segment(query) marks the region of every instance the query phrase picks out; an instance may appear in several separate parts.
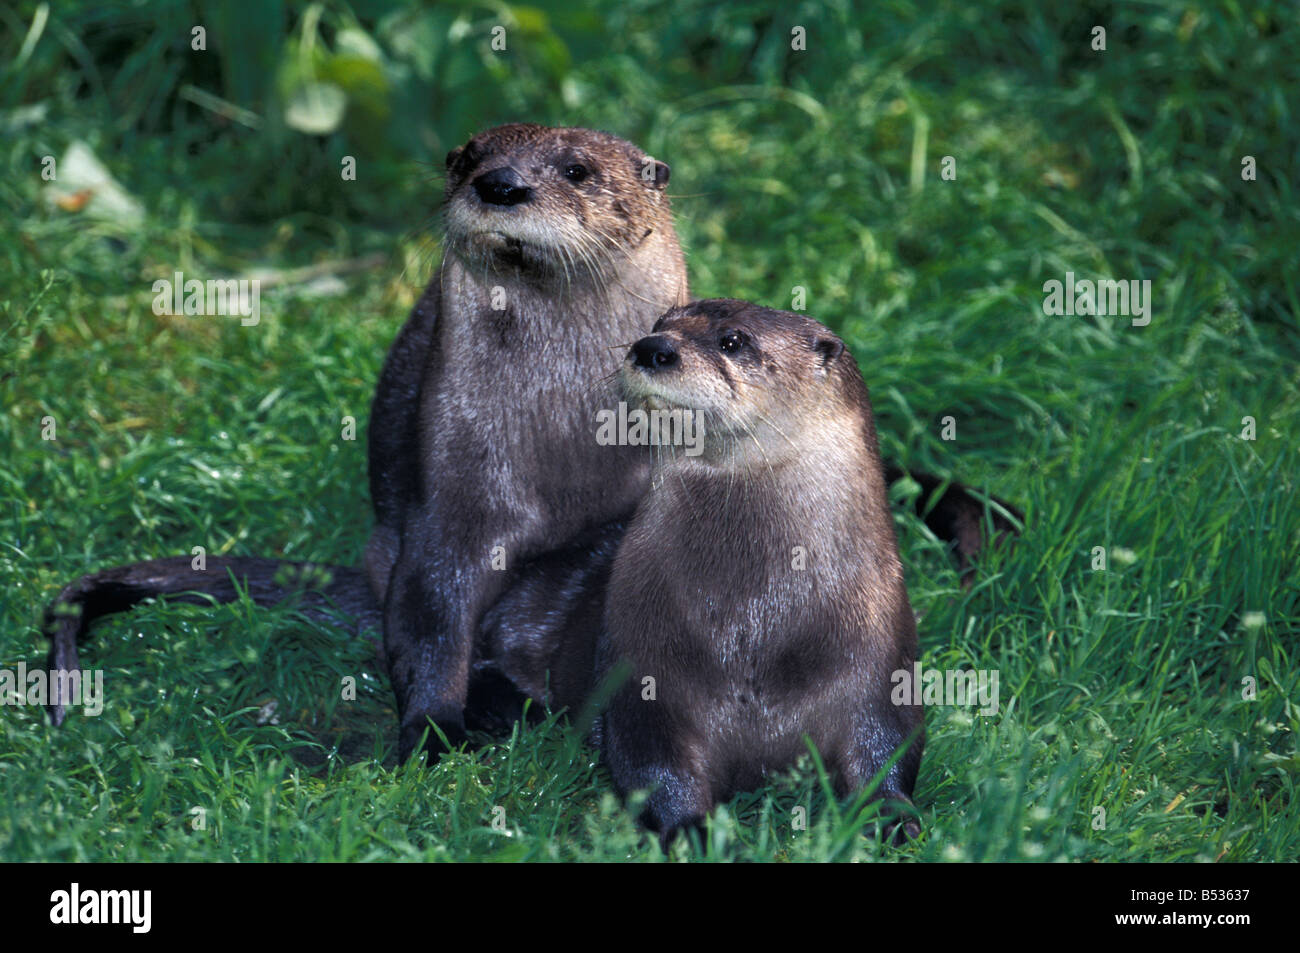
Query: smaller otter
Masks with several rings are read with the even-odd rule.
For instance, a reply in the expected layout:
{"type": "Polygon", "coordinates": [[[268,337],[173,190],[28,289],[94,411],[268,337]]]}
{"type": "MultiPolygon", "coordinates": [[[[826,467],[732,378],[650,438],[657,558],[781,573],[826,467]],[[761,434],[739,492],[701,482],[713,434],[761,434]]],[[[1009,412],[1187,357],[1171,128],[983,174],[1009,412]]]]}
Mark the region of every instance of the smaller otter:
{"type": "MultiPolygon", "coordinates": [[[[652,484],[627,528],[610,574],[596,674],[606,678],[621,664],[630,678],[616,691],[599,724],[599,741],[619,792],[651,788],[643,821],[668,841],[682,828],[699,824],[716,803],[760,784],[763,776],[791,765],[812,739],[844,796],[867,785],[899,749],[905,749],[886,774],[876,796],[909,805],[921,757],[924,730],[920,708],[891,704],[891,672],[911,667],[918,651],[915,621],[904,584],[867,388],[843,341],[813,319],[733,300],[709,300],[671,309],[630,350],[619,375],[628,406],[693,413],[704,434],[703,452],[693,457],[667,446],[657,448],[652,484]]],[[[903,830],[916,837],[920,826],[909,816],[903,830]]]]}

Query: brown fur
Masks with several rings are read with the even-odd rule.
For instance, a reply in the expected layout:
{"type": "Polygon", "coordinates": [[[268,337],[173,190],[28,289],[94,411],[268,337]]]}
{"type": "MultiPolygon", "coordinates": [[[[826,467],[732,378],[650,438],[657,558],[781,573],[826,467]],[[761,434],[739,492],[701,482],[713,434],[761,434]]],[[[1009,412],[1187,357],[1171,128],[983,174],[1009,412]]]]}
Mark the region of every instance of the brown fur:
{"type": "MultiPolygon", "coordinates": [[[[576,706],[588,690],[600,592],[625,519],[645,490],[649,462],[633,448],[597,447],[590,434],[593,412],[609,403],[620,352],[669,307],[687,300],[686,274],[666,191],[669,168],[618,137],[585,129],[516,124],[486,130],[447,156],[445,257],[389,352],[376,389],[369,429],[369,474],[376,524],[365,553],[365,572],[329,566],[330,580],[308,589],[281,581],[283,562],[247,557],[209,560],[208,570],[192,570],[188,557],[167,558],[94,572],[65,587],[46,613],[51,671],[79,669],[78,645],[95,619],[153,596],[197,592],[225,602],[237,596],[236,581],[261,605],[298,593],[309,612],[341,610],[366,626],[382,621],[385,657],[400,712],[399,754],[413,753],[431,718],[454,744],[467,726],[498,729],[518,711],[520,688],[539,700],[576,706]],[[496,202],[480,188],[483,177],[504,175],[527,190],[527,201],[496,202]],[[506,570],[492,568],[495,548],[504,554],[506,570]],[[578,182],[565,173],[579,164],[585,173],[578,182]]],[[[64,708],[57,699],[50,716],[61,722],[64,708]]]]}
{"type": "Polygon", "coordinates": [[[891,672],[910,667],[917,653],[915,624],[903,580],[868,394],[856,365],[832,332],[806,317],[730,300],[697,302],[666,314],[648,340],[673,360],[660,368],[629,354],[620,376],[627,400],[692,409],[703,417],[704,452],[694,459],[674,448],[659,448],[650,491],[641,502],[617,553],[607,593],[599,672],[606,677],[620,661],[630,666],[631,682],[616,695],[603,720],[602,746],[620,791],[653,787],[645,820],[667,837],[683,826],[698,823],[713,805],[795,761],[809,735],[845,793],[862,788],[900,747],[907,750],[886,775],[879,796],[908,803],[920,760],[923,731],[919,709],[890,704],[891,672]],[[737,333],[744,344],[727,353],[719,341],[737,333]],[[645,677],[655,679],[656,700],[643,697],[645,677]]]}
{"type": "MultiPolygon", "coordinates": [[[[487,131],[449,155],[446,201],[447,249],[440,275],[431,286],[381,375],[371,426],[372,484],[378,522],[365,559],[373,588],[384,605],[385,650],[401,716],[401,755],[412,753],[430,718],[454,741],[460,739],[471,678],[525,657],[529,666],[555,653],[531,624],[537,613],[553,614],[550,602],[520,606],[517,617],[484,631],[481,623],[494,604],[533,574],[547,575],[549,556],[582,544],[583,535],[627,515],[645,490],[648,467],[635,448],[598,447],[590,435],[595,411],[609,402],[617,345],[632,341],[666,308],[687,299],[685,270],[664,188],[668,169],[621,139],[588,130],[512,125],[487,131]],[[519,204],[495,205],[481,197],[479,179],[501,175],[531,191],[519,204]],[[492,568],[493,551],[505,554],[506,572],[492,568]],[[577,164],[587,173],[577,182],[565,176],[577,164]]],[[[539,675],[527,667],[512,682],[539,675]]]]}

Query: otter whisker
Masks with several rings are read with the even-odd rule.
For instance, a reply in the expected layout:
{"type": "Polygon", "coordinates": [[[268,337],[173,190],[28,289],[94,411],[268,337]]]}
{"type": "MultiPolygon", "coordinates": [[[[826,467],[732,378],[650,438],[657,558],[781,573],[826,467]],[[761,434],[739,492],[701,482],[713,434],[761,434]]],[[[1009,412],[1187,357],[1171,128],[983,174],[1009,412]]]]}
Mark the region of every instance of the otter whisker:
{"type": "Polygon", "coordinates": [[[798,451],[799,447],[768,415],[759,410],[755,409],[755,413],[759,417],[781,436],[789,444],[792,449],[798,451]]]}
{"type": "Polygon", "coordinates": [[[600,389],[608,391],[609,385],[613,384],[620,371],[616,369],[610,373],[597,378],[594,382],[581,391],[584,397],[600,389]]]}
{"type": "Polygon", "coordinates": [[[762,456],[769,472],[775,477],[775,469],[762,444],[758,437],[744,420],[740,420],[739,423],[749,435],[762,456]]]}

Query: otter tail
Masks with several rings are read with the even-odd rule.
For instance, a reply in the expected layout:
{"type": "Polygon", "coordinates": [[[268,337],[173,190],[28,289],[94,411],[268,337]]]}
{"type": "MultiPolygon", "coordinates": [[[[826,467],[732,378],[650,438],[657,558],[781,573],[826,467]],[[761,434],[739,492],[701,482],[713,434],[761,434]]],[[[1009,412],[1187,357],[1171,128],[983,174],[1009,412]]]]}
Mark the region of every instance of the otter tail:
{"type": "MultiPolygon", "coordinates": [[[[145,561],[87,574],[64,588],[45,612],[43,630],[52,642],[47,661],[48,673],[79,671],[78,643],[85,638],[93,620],[130,608],[148,598],[165,595],[187,603],[234,602],[243,590],[258,605],[272,605],[298,595],[298,604],[308,617],[336,620],[343,616],[354,620],[359,631],[382,628],[382,611],[360,569],[250,557],[208,557],[205,570],[193,569],[191,556],[182,556],[145,561]]],[[[64,699],[54,694],[48,710],[53,724],[61,724],[65,716],[64,699]]]]}
{"type": "Polygon", "coordinates": [[[885,468],[886,481],[891,484],[906,476],[916,481],[923,489],[916,502],[916,512],[936,536],[954,546],[958,563],[964,577],[968,581],[973,571],[973,562],[979,552],[990,545],[1000,545],[1007,539],[1018,534],[1023,522],[1023,513],[1011,504],[992,496],[984,498],[958,482],[947,482],[933,475],[906,471],[889,463],[885,468]]]}

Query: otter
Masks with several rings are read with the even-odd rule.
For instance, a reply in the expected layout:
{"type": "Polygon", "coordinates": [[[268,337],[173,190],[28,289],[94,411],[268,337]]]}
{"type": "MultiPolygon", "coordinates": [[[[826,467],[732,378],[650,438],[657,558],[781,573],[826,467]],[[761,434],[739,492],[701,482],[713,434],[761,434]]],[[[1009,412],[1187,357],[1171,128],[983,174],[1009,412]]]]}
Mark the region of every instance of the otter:
{"type": "MultiPolygon", "coordinates": [[[[587,423],[607,399],[602,379],[617,367],[619,348],[641,336],[663,310],[687,300],[686,271],[666,194],[670,168],[614,135],[583,129],[512,123],[478,134],[446,156],[444,256],[440,267],[394,342],[378,380],[368,438],[370,485],[376,524],[365,552],[365,573],[332,566],[324,589],[303,596],[311,610],[335,602],[367,624],[381,619],[382,647],[399,710],[399,757],[410,758],[433,723],[453,746],[463,739],[471,683],[500,681],[479,634],[482,618],[501,597],[530,577],[548,578],[548,552],[563,570],[584,553],[599,556],[645,490],[649,464],[631,448],[596,447],[587,423]]],[[[273,579],[274,561],[211,559],[206,572],[191,571],[187,557],[122,567],[84,578],[64,590],[47,616],[51,669],[77,668],[76,644],[93,618],[155,594],[194,590],[223,599],[234,597],[230,576],[245,580],[257,601],[276,602],[293,590],[273,579]]],[[[526,604],[527,619],[502,622],[515,631],[552,607],[526,604]]]]}
{"type": "MultiPolygon", "coordinates": [[[[925,738],[920,708],[891,704],[891,672],[909,670],[918,652],[915,621],[904,584],[867,388],[843,341],[812,318],[723,298],[672,309],[628,353],[619,378],[626,401],[645,409],[694,414],[704,450],[694,457],[670,446],[657,448],[652,484],[623,535],[608,581],[596,677],[608,679],[621,663],[630,675],[600,717],[600,746],[619,792],[651,788],[642,820],[668,842],[682,828],[699,824],[717,802],[759,785],[764,775],[791,765],[811,738],[844,795],[864,787],[897,754],[875,796],[909,807],[925,738]]],[[[916,837],[920,825],[908,816],[902,830],[916,837]]]]}
{"type": "MultiPolygon", "coordinates": [[[[595,410],[608,404],[619,352],[644,335],[661,313],[688,300],[687,277],[667,195],[670,167],[614,135],[583,129],[511,123],[482,132],[446,155],[444,255],[440,266],[394,341],[379,377],[368,430],[369,483],[376,524],[365,551],[364,570],[249,557],[209,557],[205,570],[192,568],[190,556],[157,559],[87,574],[60,591],[45,615],[51,672],[79,669],[78,647],[95,619],[160,594],[195,602],[236,599],[241,585],[257,604],[274,604],[295,594],[307,615],[349,618],[362,631],[382,630],[381,655],[390,675],[399,714],[399,757],[409,759],[433,723],[453,746],[472,728],[496,730],[514,720],[525,696],[559,706],[579,705],[590,688],[594,641],[564,636],[599,625],[599,597],[625,524],[648,486],[650,461],[635,448],[595,446],[589,428],[595,410]]],[[[927,522],[965,513],[967,526],[980,524],[983,503],[954,483],[945,489],[927,522]]],[[[61,698],[49,708],[56,725],[65,717],[61,698]]],[[[958,544],[963,562],[975,552],[958,544]]]]}
{"type": "Polygon", "coordinates": [[[399,754],[411,755],[432,721],[453,745],[464,739],[464,713],[472,673],[493,668],[479,635],[485,613],[547,554],[569,549],[579,538],[626,517],[645,490],[649,469],[634,448],[598,448],[590,439],[589,421],[607,399],[612,344],[635,340],[660,312],[687,299],[685,268],[665,191],[670,169],[620,138],[588,130],[512,124],[480,135],[447,156],[446,252],[439,277],[394,347],[380,378],[371,432],[372,489],[377,525],[366,551],[366,564],[373,591],[383,602],[385,655],[400,714],[399,754]]]}

